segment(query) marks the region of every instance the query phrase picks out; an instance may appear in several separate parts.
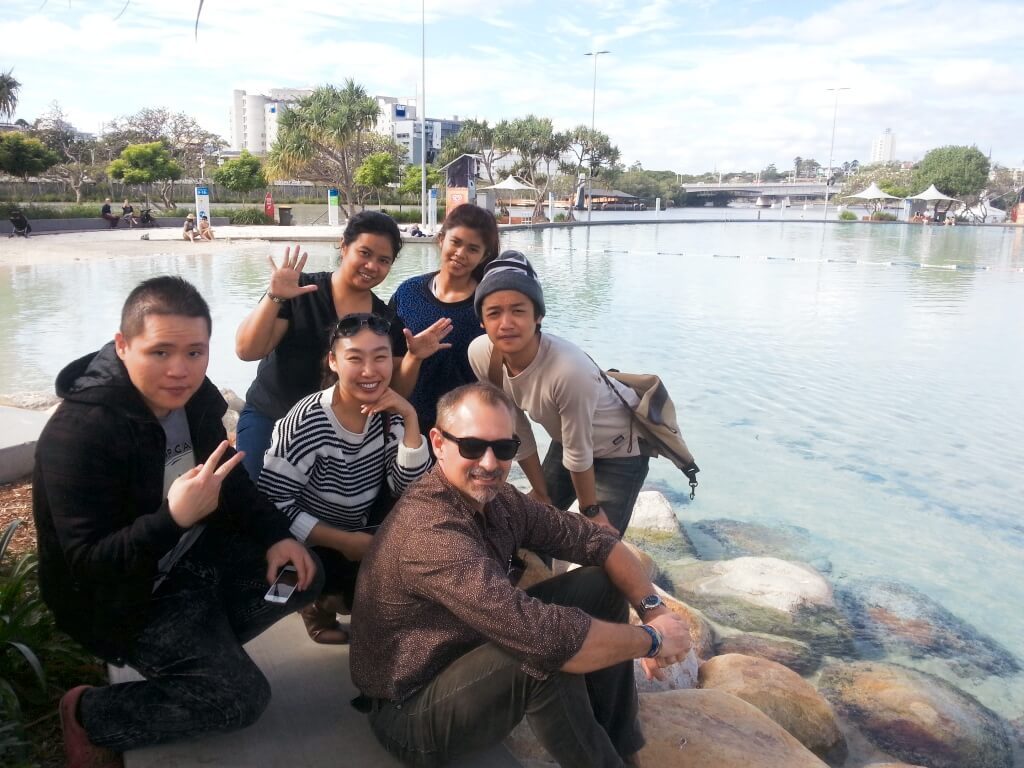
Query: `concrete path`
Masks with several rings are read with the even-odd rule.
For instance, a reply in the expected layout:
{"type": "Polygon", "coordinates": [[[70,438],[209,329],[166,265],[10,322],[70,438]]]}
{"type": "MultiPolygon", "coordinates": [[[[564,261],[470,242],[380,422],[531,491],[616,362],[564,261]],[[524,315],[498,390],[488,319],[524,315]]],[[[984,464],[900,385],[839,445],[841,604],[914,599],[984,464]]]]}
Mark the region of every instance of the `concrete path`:
{"type": "Polygon", "coordinates": [[[0,483],[6,483],[21,479],[33,471],[35,444],[50,415],[47,411],[28,410],[0,405],[0,483]]]}
{"type": "MultiPolygon", "coordinates": [[[[295,614],[283,620],[245,647],[270,681],[273,694],[270,705],[258,723],[247,729],[231,734],[211,736],[199,740],[134,751],[125,755],[126,768],[191,768],[195,766],[215,766],[221,768],[400,768],[400,764],[381,747],[372,733],[366,716],[352,708],[349,701],[358,694],[350,680],[348,668],[348,646],[322,646],[310,641],[299,617],[295,614]]],[[[501,746],[453,764],[453,768],[518,768],[519,763],[501,746]]],[[[112,682],[140,679],[133,670],[111,669],[112,682]]]]}

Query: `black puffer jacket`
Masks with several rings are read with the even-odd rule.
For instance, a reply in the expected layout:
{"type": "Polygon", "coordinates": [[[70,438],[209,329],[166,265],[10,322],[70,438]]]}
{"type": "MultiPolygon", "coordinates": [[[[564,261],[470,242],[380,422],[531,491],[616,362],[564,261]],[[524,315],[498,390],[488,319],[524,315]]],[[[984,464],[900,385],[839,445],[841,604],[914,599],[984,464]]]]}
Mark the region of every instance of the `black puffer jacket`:
{"type": "MultiPolygon", "coordinates": [[[[44,429],[37,444],[33,482],[33,503],[40,563],[39,577],[42,596],[55,614],[58,625],[85,646],[107,660],[119,660],[145,622],[159,559],[174,547],[184,530],[173,521],[163,490],[166,443],[164,431],[131,382],[111,343],[69,365],[57,377],[57,394],[65,398],[44,429]]],[[[240,464],[223,481],[219,507],[207,520],[208,526],[241,529],[267,547],[288,536],[289,520],[257,491],[240,464]]],[[[226,436],[221,420],[228,405],[208,378],[185,406],[197,464],[204,461],[226,436]]]]}

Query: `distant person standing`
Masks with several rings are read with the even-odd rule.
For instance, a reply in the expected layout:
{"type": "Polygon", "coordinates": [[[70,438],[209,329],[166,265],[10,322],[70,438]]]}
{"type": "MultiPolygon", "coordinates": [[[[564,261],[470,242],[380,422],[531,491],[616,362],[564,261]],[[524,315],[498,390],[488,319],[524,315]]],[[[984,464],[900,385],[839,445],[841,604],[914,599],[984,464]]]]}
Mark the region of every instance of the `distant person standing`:
{"type": "Polygon", "coordinates": [[[101,209],[101,217],[110,223],[110,228],[117,228],[120,218],[120,217],[112,213],[111,200],[110,198],[106,198],[101,209]]]}

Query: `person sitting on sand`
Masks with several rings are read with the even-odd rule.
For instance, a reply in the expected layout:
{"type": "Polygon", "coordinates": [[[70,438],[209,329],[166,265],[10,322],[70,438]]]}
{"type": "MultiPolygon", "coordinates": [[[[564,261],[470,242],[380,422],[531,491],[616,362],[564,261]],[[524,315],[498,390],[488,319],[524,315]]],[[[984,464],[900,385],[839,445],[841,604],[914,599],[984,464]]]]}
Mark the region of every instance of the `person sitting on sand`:
{"type": "Polygon", "coordinates": [[[315,643],[347,644],[349,635],[338,623],[336,613],[350,613],[359,565],[373,537],[367,526],[379,523],[395,498],[428,469],[431,458],[413,406],[390,387],[394,365],[389,321],[379,315],[359,313],[342,316],[331,333],[328,365],[337,383],[301,399],[276,425],[257,486],[292,521],[291,532],[301,541],[313,546],[325,568],[325,587],[320,598],[301,612],[308,632],[315,643]]]}
{"type": "Polygon", "coordinates": [[[182,234],[184,239],[194,243],[199,235],[196,225],[194,214],[190,213],[186,216],[183,226],[182,234]]]}
{"type": "Polygon", "coordinates": [[[111,198],[106,198],[101,209],[101,217],[109,222],[111,228],[117,228],[120,218],[120,217],[112,213],[111,202],[111,198]]]}
{"type": "Polygon", "coordinates": [[[205,213],[201,213],[198,225],[198,231],[199,237],[205,240],[214,240],[214,232],[211,226],[208,218],[205,213]]]}
{"type": "Polygon", "coordinates": [[[95,687],[80,685],[67,692],[58,705],[69,767],[108,768],[122,765],[120,752],[247,726],[258,719],[271,698],[268,682],[242,646],[288,614],[314,601],[324,579],[314,556],[289,534],[289,519],[257,491],[228,442],[222,418],[228,408],[217,387],[207,379],[211,319],[208,305],[193,286],[179,277],[161,276],[144,281],[131,292],[122,309],[120,329],[105,347],[72,362],[57,377],[57,392],[63,399],[38,439],[32,487],[39,560],[39,587],[60,628],[105,662],[134,667],[145,680],[95,687]],[[265,600],[268,585],[287,564],[294,567],[298,588],[284,604],[265,600]]]}
{"type": "Polygon", "coordinates": [[[568,514],[537,501],[505,482],[517,449],[515,406],[503,392],[483,382],[452,389],[437,402],[437,425],[429,434],[438,465],[403,494],[380,528],[361,567],[352,618],[351,679],[367,699],[371,728],[382,745],[406,765],[442,765],[500,742],[526,716],[546,751],[562,766],[621,766],[645,744],[639,723],[633,659],[639,659],[647,677],[663,677],[663,669],[684,659],[690,648],[689,625],[665,606],[639,560],[614,533],[579,515],[568,514]],[[525,590],[516,586],[524,570],[516,552],[521,547],[588,566],[551,578],[525,590]],[[631,603],[645,624],[629,625],[631,603]]]}

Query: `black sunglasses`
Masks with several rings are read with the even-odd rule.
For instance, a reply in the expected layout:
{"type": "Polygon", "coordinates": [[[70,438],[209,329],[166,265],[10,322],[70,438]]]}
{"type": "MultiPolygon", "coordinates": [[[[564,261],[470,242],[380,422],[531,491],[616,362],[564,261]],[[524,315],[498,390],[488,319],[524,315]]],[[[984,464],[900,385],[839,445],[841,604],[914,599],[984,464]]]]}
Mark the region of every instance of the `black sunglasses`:
{"type": "Polygon", "coordinates": [[[472,460],[482,459],[488,448],[492,449],[497,460],[502,461],[508,461],[514,458],[521,444],[521,440],[515,436],[511,438],[489,441],[474,437],[456,437],[444,430],[439,430],[443,437],[457,444],[460,455],[464,458],[472,460]]]}
{"type": "Polygon", "coordinates": [[[353,313],[340,318],[335,327],[332,336],[332,342],[337,339],[350,337],[355,335],[365,327],[379,335],[389,335],[391,325],[388,320],[372,313],[353,313]]]}

